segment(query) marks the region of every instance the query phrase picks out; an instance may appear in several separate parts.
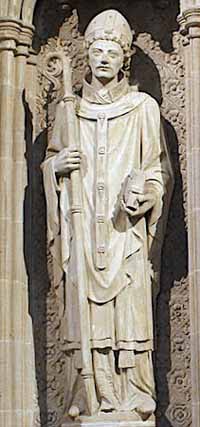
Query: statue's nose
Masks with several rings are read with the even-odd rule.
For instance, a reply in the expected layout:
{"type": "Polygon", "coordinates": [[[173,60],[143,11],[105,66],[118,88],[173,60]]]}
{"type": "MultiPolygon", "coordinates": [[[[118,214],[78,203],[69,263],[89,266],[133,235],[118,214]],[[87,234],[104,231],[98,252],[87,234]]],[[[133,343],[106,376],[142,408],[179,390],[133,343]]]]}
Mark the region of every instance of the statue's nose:
{"type": "Polygon", "coordinates": [[[104,56],[101,61],[102,64],[108,64],[108,58],[105,56],[104,56]]]}

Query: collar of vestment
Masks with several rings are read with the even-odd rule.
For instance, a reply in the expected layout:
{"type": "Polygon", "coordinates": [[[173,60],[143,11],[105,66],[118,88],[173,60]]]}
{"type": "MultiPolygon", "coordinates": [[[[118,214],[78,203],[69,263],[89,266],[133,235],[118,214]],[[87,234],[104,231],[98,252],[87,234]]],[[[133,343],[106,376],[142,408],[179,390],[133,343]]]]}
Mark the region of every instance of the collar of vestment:
{"type": "Polygon", "coordinates": [[[106,86],[104,86],[98,90],[96,90],[96,87],[91,83],[90,85],[85,79],[83,82],[83,99],[84,99],[90,103],[95,104],[102,104],[100,105],[110,104],[116,101],[120,98],[125,95],[129,92],[129,85],[127,79],[123,75],[123,78],[116,83],[116,81],[113,85],[113,81],[109,82],[106,86]]]}
{"type": "Polygon", "coordinates": [[[114,118],[119,117],[128,113],[135,109],[147,99],[149,95],[145,93],[137,92],[128,85],[129,91],[126,95],[122,94],[120,98],[113,102],[108,104],[99,104],[93,103],[88,100],[84,98],[79,98],[76,108],[76,114],[80,117],[92,120],[103,120],[101,119],[108,120],[114,118]]]}

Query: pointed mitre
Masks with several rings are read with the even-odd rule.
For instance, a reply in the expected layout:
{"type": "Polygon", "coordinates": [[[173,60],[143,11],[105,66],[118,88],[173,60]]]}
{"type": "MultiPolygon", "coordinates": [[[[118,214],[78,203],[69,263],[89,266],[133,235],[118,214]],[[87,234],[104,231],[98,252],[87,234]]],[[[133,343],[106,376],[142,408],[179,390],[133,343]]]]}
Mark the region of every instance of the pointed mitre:
{"type": "Polygon", "coordinates": [[[128,51],[132,45],[133,34],[129,25],[127,21],[122,14],[117,11],[118,10],[107,10],[99,14],[93,18],[86,29],[85,34],[85,39],[87,48],[95,41],[100,39],[103,40],[109,40],[114,41],[120,44],[124,51],[128,51]]]}

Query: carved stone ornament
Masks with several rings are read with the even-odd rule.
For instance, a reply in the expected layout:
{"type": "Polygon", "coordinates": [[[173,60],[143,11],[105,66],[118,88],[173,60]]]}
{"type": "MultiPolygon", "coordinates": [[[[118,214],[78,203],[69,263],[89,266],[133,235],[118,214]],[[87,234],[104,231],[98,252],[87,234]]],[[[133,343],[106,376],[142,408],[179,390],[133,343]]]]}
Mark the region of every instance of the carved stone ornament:
{"type": "MultiPolygon", "coordinates": [[[[189,327],[188,308],[188,286],[186,260],[186,236],[185,227],[186,221],[183,209],[186,203],[186,174],[184,73],[182,49],[181,43],[178,33],[173,34],[173,52],[165,53],[149,34],[140,34],[135,42],[136,52],[133,58],[133,65],[136,71],[135,75],[141,89],[150,93],[145,80],[141,80],[140,71],[145,69],[145,58],[148,69],[149,59],[155,66],[160,76],[161,86],[160,95],[157,89],[155,98],[162,104],[161,108],[167,140],[169,144],[176,179],[174,193],[171,205],[163,255],[161,282],[161,292],[158,300],[157,319],[156,360],[155,367],[157,387],[157,415],[159,426],[190,426],[191,418],[190,375],[189,327]],[[181,266],[178,272],[173,259],[175,249],[181,260],[181,266]]],[[[49,61],[52,54],[63,52],[72,59],[74,93],[79,93],[83,78],[88,68],[86,52],[83,43],[83,39],[78,30],[78,18],[75,10],[72,16],[65,21],[61,28],[58,36],[50,39],[42,45],[38,58],[37,132],[39,138],[50,141],[55,121],[55,112],[57,103],[61,100],[64,94],[62,77],[57,60],[49,61]]],[[[49,426],[59,425],[62,408],[68,404],[66,394],[66,377],[68,373],[66,367],[70,357],[70,351],[65,347],[62,334],[62,305],[63,297],[60,293],[60,289],[51,286],[48,291],[48,281],[46,273],[42,267],[43,259],[37,267],[38,298],[44,291],[46,285],[47,307],[47,317],[41,315],[42,307],[38,307],[38,313],[39,325],[46,325],[47,329],[46,348],[41,341],[41,347],[46,355],[48,379],[39,382],[39,395],[46,390],[49,411],[45,423],[49,426]]],[[[35,183],[38,193],[36,199],[37,203],[34,210],[40,210],[42,219],[44,214],[43,192],[40,178],[35,183]]],[[[55,281],[53,256],[48,250],[48,267],[51,284],[55,281]]],[[[37,225],[34,238],[38,240],[43,220],[37,225]]],[[[37,244],[41,247],[42,235],[37,244]]],[[[36,152],[35,162],[37,166],[38,160],[36,152]]],[[[38,372],[42,373],[41,368],[38,364],[38,372]]],[[[41,348],[38,342],[37,349],[41,348]]],[[[45,409],[43,405],[43,414],[45,409]]]]}

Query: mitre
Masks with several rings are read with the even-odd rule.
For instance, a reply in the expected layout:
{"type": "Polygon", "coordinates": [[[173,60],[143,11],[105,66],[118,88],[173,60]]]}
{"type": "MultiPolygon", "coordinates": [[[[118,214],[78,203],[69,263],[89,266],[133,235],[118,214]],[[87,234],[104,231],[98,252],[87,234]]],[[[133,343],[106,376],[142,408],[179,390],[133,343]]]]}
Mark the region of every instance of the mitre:
{"type": "Polygon", "coordinates": [[[88,47],[95,41],[100,39],[103,40],[109,40],[114,41],[120,44],[124,51],[128,51],[132,45],[133,34],[129,25],[126,19],[121,13],[116,10],[107,10],[99,14],[95,17],[92,20],[89,24],[85,32],[85,36],[86,46],[88,47]]]}

